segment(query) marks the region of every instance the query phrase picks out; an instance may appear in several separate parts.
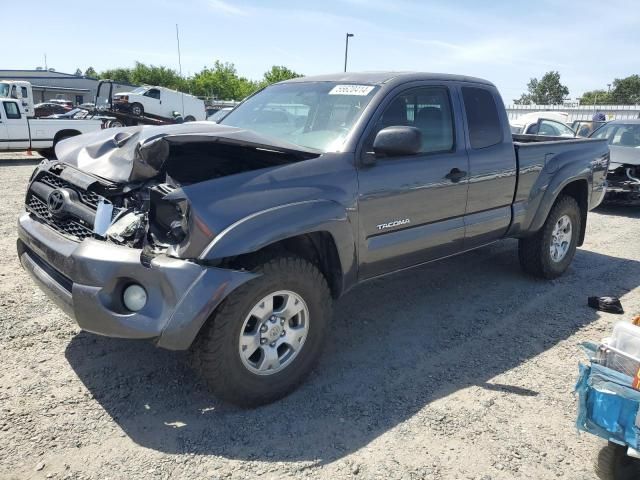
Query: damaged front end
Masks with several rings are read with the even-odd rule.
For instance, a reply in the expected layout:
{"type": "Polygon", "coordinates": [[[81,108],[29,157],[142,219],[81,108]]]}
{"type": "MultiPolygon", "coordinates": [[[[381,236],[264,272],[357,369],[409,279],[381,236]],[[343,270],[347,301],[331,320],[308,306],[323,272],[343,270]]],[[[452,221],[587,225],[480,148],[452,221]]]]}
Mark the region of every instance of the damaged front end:
{"type": "Polygon", "coordinates": [[[25,208],[37,219],[68,239],[78,242],[88,238],[94,238],[138,249],[151,253],[165,252],[171,243],[179,242],[184,237],[184,233],[178,233],[187,213],[185,205],[174,204],[163,199],[166,195],[177,188],[173,185],[149,181],[130,185],[123,185],[96,178],[62,162],[54,162],[40,166],[35,173],[26,197],[25,208]]]}
{"type": "MultiPolygon", "coordinates": [[[[147,264],[155,255],[162,254],[188,240],[190,225],[190,203],[181,192],[182,187],[203,181],[285,164],[317,156],[316,152],[292,145],[271,142],[249,131],[218,125],[189,124],[145,129],[138,127],[99,132],[61,142],[56,150],[59,162],[43,162],[34,173],[26,200],[26,209],[39,220],[66,237],[76,241],[93,238],[142,250],[142,261],[147,264]]],[[[170,250],[175,257],[178,248],[170,250]]]]}
{"type": "Polygon", "coordinates": [[[610,146],[611,162],[609,166],[607,177],[607,192],[606,201],[609,203],[632,204],[640,203],[640,149],[630,147],[610,146]]]}
{"type": "Polygon", "coordinates": [[[312,152],[289,149],[281,144],[268,147],[250,132],[210,125],[199,126],[121,129],[77,137],[60,143],[57,148],[58,161],[43,161],[33,173],[26,197],[26,212],[19,217],[17,250],[21,263],[44,292],[84,330],[112,337],[154,339],[159,346],[170,349],[187,349],[202,325],[224,298],[237,287],[255,277],[251,272],[233,270],[197,260],[202,244],[192,238],[209,242],[215,233],[194,216],[195,208],[208,210],[212,196],[207,180],[293,162],[316,155],[312,152]],[[206,192],[196,198],[197,205],[190,205],[187,189],[202,181],[206,192]]]}

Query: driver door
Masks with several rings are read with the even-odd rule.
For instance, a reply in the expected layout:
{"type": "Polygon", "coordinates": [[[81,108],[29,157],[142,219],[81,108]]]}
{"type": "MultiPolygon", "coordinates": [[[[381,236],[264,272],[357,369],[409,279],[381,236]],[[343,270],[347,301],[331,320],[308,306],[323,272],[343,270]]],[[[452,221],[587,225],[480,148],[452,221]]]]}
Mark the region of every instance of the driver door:
{"type": "Polygon", "coordinates": [[[3,109],[0,109],[0,150],[5,150],[9,149],[9,140],[8,131],[6,123],[6,117],[3,109]]]}
{"type": "Polygon", "coordinates": [[[162,108],[161,94],[160,89],[152,88],[148,90],[142,95],[145,97],[145,103],[144,107],[146,112],[154,115],[167,116],[171,116],[166,112],[162,108]]]}
{"type": "Polygon", "coordinates": [[[426,85],[403,90],[383,107],[363,147],[363,157],[371,158],[358,168],[359,190],[358,196],[360,241],[359,274],[362,279],[376,276],[453,254],[462,251],[465,231],[464,220],[468,186],[468,157],[461,128],[454,128],[454,111],[460,111],[457,97],[446,85],[426,85]],[[415,155],[376,158],[372,152],[373,138],[382,127],[406,125],[418,128],[422,134],[422,151],[415,155]]]}
{"type": "Polygon", "coordinates": [[[26,117],[21,114],[18,101],[3,101],[3,125],[5,126],[8,139],[8,149],[15,149],[22,148],[26,149],[30,147],[30,135],[26,117]]]}

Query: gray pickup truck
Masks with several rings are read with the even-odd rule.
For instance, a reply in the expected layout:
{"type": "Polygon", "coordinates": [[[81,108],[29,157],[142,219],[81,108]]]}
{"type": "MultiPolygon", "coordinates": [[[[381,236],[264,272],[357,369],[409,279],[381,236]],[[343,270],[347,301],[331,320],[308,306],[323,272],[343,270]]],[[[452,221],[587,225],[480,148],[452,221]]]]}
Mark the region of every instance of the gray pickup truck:
{"type": "Polygon", "coordinates": [[[26,212],[19,217],[18,254],[22,264],[46,293],[85,330],[108,336],[153,340],[160,348],[193,351],[195,363],[218,396],[240,405],[253,406],[273,401],[293,390],[313,368],[329,330],[333,300],[363,281],[481,247],[507,237],[519,238],[519,258],[524,271],[539,277],[554,278],[565,272],[585,235],[587,212],[597,206],[604,196],[609,155],[607,140],[512,136],[503,103],[495,86],[484,80],[462,76],[415,73],[363,73],[300,78],[272,85],[246,99],[218,124],[204,122],[170,126],[111,129],[62,141],[56,148],[59,161],[45,161],[34,170],[26,196],[26,212]]]}

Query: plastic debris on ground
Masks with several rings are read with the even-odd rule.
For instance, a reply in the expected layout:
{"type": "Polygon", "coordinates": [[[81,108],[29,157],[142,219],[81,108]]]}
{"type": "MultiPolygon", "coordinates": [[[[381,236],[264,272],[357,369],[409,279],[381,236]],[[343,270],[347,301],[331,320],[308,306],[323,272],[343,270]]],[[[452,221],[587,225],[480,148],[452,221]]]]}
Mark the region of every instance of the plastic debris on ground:
{"type": "Polygon", "coordinates": [[[617,297],[612,297],[606,296],[600,297],[592,296],[588,298],[588,306],[600,311],[617,314],[623,314],[624,310],[620,301],[617,297]]]}

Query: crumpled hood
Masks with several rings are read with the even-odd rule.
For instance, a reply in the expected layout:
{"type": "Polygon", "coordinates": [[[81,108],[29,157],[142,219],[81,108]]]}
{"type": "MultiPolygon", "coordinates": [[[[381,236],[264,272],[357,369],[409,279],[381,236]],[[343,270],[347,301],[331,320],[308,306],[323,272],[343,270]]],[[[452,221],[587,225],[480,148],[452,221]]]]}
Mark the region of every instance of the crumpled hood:
{"type": "Polygon", "coordinates": [[[190,122],[185,124],[154,126],[142,126],[107,129],[70,138],[59,143],[56,147],[56,154],[58,159],[83,171],[116,183],[125,183],[141,181],[155,177],[162,172],[172,144],[205,143],[212,143],[285,153],[301,158],[309,158],[317,156],[320,152],[278,140],[264,137],[250,130],[206,122],[190,122]]]}
{"type": "Polygon", "coordinates": [[[610,146],[610,164],[609,171],[617,168],[620,164],[624,164],[636,166],[640,166],[640,148],[621,146],[610,146]]]}

